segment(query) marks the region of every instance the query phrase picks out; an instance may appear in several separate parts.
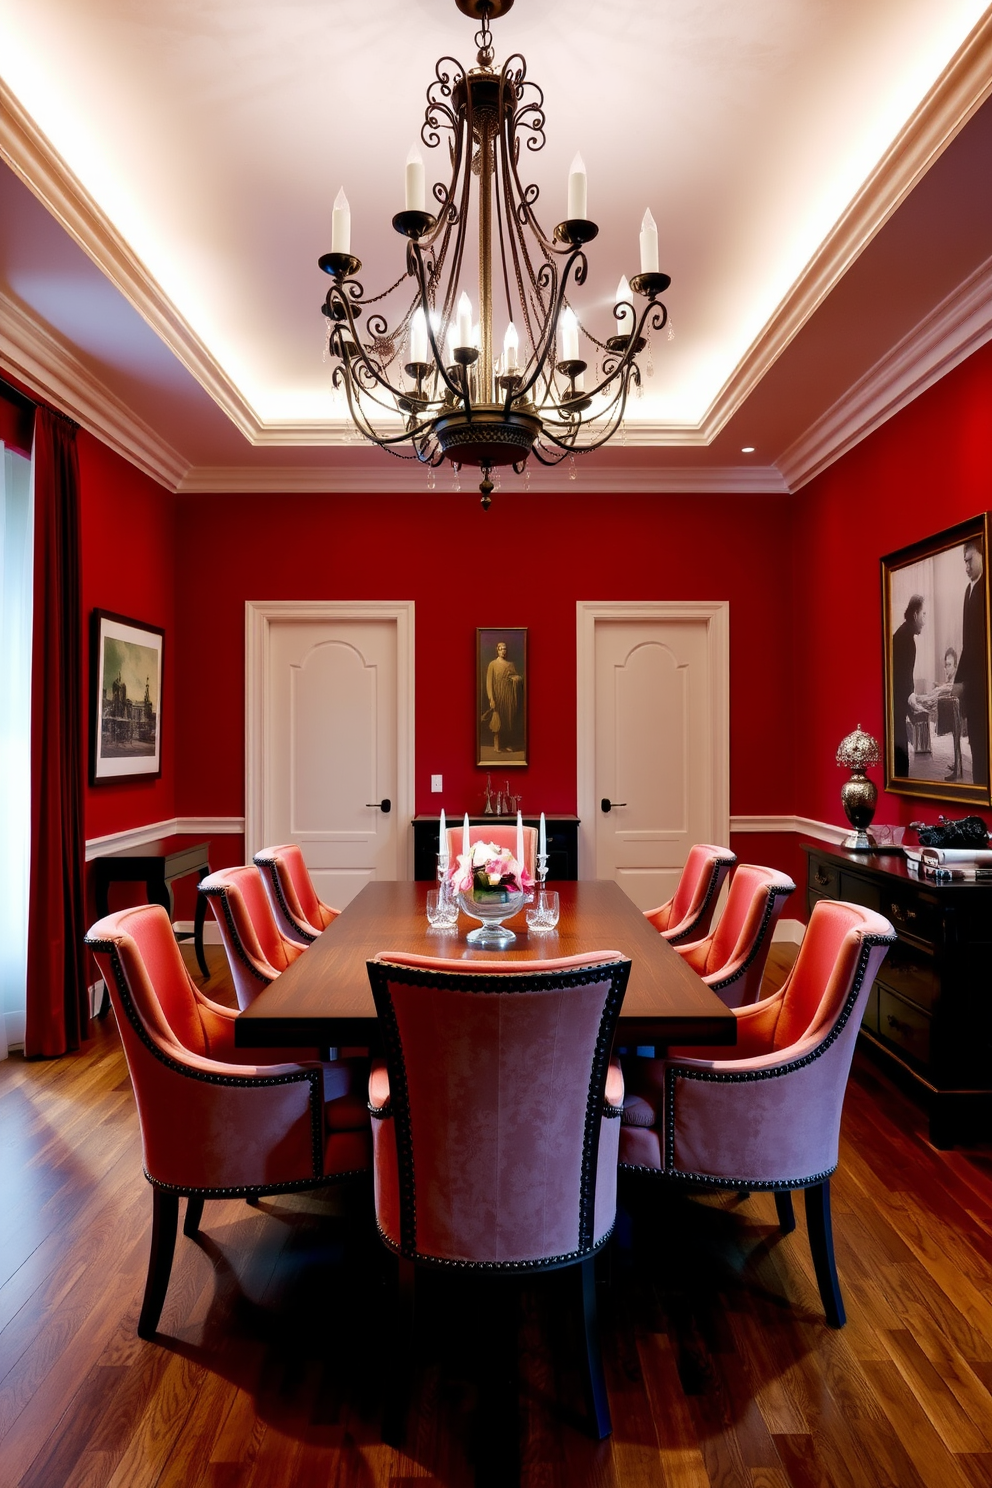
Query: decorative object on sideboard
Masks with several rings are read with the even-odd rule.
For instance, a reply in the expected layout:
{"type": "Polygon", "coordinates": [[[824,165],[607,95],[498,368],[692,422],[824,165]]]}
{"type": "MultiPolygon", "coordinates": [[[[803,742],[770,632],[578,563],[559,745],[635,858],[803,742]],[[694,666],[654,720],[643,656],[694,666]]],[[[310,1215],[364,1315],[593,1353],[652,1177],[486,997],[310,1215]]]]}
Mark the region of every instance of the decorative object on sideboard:
{"type": "Polygon", "coordinates": [[[852,774],[841,790],[841,799],[847,818],[854,830],[845,838],[842,845],[849,850],[869,850],[875,847],[875,841],[868,829],[873,817],[878,794],[877,788],[865,773],[868,767],[878,763],[880,756],[878,742],[859,725],[841,741],[836,754],[836,764],[849,768],[852,774]]]}
{"type": "Polygon", "coordinates": [[[986,823],[975,815],[957,819],[950,819],[940,815],[936,824],[910,823],[910,828],[916,831],[920,845],[924,847],[951,849],[951,848],[982,850],[988,848],[989,834],[986,823]]]}

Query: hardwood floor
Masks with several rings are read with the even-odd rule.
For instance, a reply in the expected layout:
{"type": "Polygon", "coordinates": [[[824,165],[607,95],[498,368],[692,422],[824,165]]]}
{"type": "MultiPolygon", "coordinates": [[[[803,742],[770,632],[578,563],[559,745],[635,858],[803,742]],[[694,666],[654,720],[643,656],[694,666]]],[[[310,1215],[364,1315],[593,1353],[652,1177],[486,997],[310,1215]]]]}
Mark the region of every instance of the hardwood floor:
{"type": "MultiPolygon", "coordinates": [[[[435,1285],[423,1289],[423,1330],[407,1453],[385,1447],[379,1438],[388,1290],[365,1187],[262,1200],[208,1202],[199,1239],[180,1238],[158,1341],[143,1344],[134,1333],[146,1266],[151,1204],[126,1068],[111,1015],[79,1055],[52,1062],[0,1063],[0,1485],[4,1488],[374,1488],[457,1488],[478,1481],[503,1482],[495,1442],[476,1430],[478,1385],[471,1362],[487,1349],[472,1288],[435,1285]]],[[[938,1152],[925,1139],[922,1115],[860,1054],[847,1096],[840,1168],[833,1185],[835,1241],[850,1322],[840,1333],[824,1326],[803,1227],[781,1238],[770,1196],[658,1199],[654,1192],[631,1192],[639,1221],[630,1269],[615,1265],[603,1299],[604,1345],[614,1433],[599,1445],[581,1432],[578,1345],[561,1275],[544,1277],[519,1295],[521,1483],[528,1488],[883,1488],[988,1488],[992,1471],[992,1148],[938,1152]]],[[[210,981],[212,995],[228,997],[226,973],[210,981]]]]}

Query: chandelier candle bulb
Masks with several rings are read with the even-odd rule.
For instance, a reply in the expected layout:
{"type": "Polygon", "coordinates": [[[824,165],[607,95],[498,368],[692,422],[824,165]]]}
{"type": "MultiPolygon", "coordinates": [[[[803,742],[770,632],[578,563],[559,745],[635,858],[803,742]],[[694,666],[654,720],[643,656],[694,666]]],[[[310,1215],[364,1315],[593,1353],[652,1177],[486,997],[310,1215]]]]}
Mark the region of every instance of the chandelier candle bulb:
{"type": "Polygon", "coordinates": [[[571,164],[568,180],[568,208],[567,215],[569,220],[587,220],[587,178],[586,169],[581,155],[577,152],[571,164]]]}
{"type": "Polygon", "coordinates": [[[457,336],[456,345],[460,347],[469,347],[473,345],[472,332],[473,317],[471,303],[467,294],[464,290],[460,296],[457,308],[457,336]]]}
{"type": "Polygon", "coordinates": [[[657,273],[659,269],[659,255],[657,227],[651,211],[647,209],[642,220],[639,238],[641,273],[657,273]]]}
{"type": "Polygon", "coordinates": [[[566,307],[561,317],[560,340],[561,358],[562,362],[577,361],[579,357],[578,342],[578,322],[570,307],[566,307]]]}
{"type": "Polygon", "coordinates": [[[516,372],[518,365],[518,348],[519,344],[518,335],[512,319],[507,327],[504,339],[503,354],[503,369],[506,374],[511,374],[516,372]]]}
{"type": "Polygon", "coordinates": [[[415,144],[408,154],[405,170],[405,205],[407,211],[426,212],[425,172],[423,159],[415,144]]]}
{"type": "Polygon", "coordinates": [[[418,308],[414,313],[411,319],[410,340],[410,361],[414,364],[426,364],[428,360],[428,340],[426,319],[422,308],[418,308]]]}
{"type": "Polygon", "coordinates": [[[351,250],[351,222],[350,205],[342,187],[334,200],[332,216],[332,253],[348,255],[351,250]]]}
{"type": "Polygon", "coordinates": [[[626,276],[622,276],[618,284],[616,295],[616,303],[620,307],[616,312],[618,336],[627,336],[633,334],[633,310],[630,304],[631,298],[631,292],[630,285],[626,276]]]}

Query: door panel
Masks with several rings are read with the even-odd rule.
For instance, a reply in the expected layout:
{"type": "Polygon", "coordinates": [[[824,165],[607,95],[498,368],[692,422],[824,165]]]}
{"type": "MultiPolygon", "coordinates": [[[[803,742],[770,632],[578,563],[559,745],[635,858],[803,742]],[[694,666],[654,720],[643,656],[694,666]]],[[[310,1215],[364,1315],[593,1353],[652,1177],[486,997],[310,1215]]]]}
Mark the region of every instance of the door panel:
{"type": "Polygon", "coordinates": [[[275,621],[270,625],[266,672],[266,747],[264,833],[267,842],[296,841],[302,848],[319,896],[340,909],[370,880],[400,877],[397,810],[396,625],[392,621],[361,620],[275,621]],[[384,814],[377,805],[388,797],[395,808],[384,814]]]}
{"type": "Polygon", "coordinates": [[[595,877],[616,879],[640,908],[652,908],[672,895],[690,847],[696,842],[713,840],[718,825],[714,805],[714,677],[707,617],[596,619],[593,636],[595,848],[595,877]],[[608,813],[601,810],[602,797],[617,803],[608,813]]]}

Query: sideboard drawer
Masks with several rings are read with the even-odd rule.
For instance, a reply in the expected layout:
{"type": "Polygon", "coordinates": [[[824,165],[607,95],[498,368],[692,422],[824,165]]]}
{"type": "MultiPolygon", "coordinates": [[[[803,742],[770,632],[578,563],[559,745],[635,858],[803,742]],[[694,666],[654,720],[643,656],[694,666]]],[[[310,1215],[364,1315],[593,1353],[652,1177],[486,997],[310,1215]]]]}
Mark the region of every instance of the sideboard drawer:
{"type": "Polygon", "coordinates": [[[931,1022],[928,1015],[912,1004],[908,1003],[887,988],[880,985],[878,1003],[879,1035],[921,1065],[928,1065],[930,1058],[930,1042],[931,1022]]]}
{"type": "Polygon", "coordinates": [[[882,911],[890,920],[897,931],[927,943],[933,943],[940,938],[942,917],[939,907],[929,902],[919,894],[913,896],[898,893],[884,895],[882,911]]]}
{"type": "Polygon", "coordinates": [[[838,897],[844,901],[858,904],[875,912],[881,913],[881,893],[878,885],[856,874],[849,873],[842,870],[840,874],[840,889],[838,897]]]}
{"type": "Polygon", "coordinates": [[[878,981],[894,990],[898,995],[929,1013],[940,990],[932,958],[897,939],[890,947],[878,975],[878,981]]]}
{"type": "Polygon", "coordinates": [[[838,866],[820,859],[811,858],[809,868],[809,875],[808,884],[810,891],[819,897],[834,898],[839,898],[840,871],[838,866]]]}

